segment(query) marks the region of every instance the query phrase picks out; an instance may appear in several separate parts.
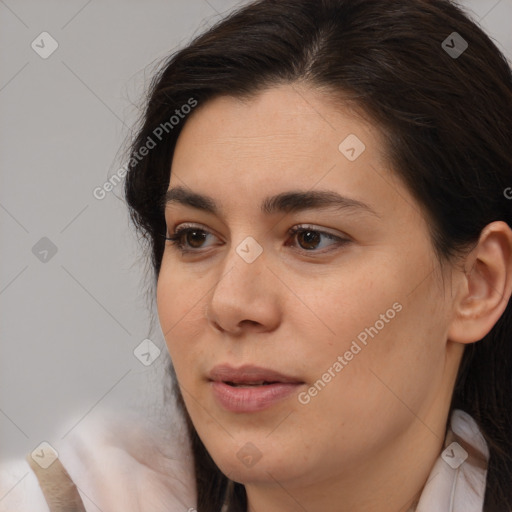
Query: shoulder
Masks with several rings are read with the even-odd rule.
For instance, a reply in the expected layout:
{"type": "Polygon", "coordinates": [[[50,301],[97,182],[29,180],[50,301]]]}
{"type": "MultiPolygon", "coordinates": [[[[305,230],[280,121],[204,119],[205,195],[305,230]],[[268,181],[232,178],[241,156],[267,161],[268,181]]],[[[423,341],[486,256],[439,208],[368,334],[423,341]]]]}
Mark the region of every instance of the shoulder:
{"type": "MultiPolygon", "coordinates": [[[[162,428],[136,415],[127,412],[114,415],[105,413],[98,419],[80,424],[61,442],[55,446],[60,461],[76,487],[87,511],[157,512],[161,511],[186,510],[195,506],[195,484],[193,476],[193,465],[187,436],[183,425],[175,422],[167,428],[162,428]]],[[[48,511],[49,509],[36,476],[27,461],[17,460],[0,465],[0,512],[48,511]]]]}

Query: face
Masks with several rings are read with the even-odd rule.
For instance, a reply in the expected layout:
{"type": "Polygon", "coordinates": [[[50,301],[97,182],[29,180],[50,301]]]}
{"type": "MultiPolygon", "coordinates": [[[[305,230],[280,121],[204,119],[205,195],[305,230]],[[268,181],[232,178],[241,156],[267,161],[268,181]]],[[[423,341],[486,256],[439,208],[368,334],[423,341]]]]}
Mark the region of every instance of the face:
{"type": "Polygon", "coordinates": [[[158,314],[188,412],[202,441],[221,470],[230,478],[251,486],[278,481],[283,485],[305,485],[362,474],[371,466],[390,457],[398,442],[413,439],[438,444],[434,431],[443,435],[456,365],[446,343],[450,309],[422,210],[385,162],[379,130],[314,90],[296,85],[272,88],[247,101],[225,97],[203,104],[187,121],[177,143],[170,175],[169,192],[181,187],[187,192],[209,197],[209,201],[187,200],[186,194],[173,192],[165,212],[168,236],[187,227],[175,242],[166,242],[157,289],[158,314]]]}

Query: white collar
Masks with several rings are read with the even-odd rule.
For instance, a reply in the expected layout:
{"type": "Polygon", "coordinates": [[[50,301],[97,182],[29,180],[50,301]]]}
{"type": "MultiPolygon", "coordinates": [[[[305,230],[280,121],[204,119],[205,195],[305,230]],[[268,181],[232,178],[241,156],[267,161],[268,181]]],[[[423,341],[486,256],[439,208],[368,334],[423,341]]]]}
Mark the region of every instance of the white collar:
{"type": "Polygon", "coordinates": [[[487,445],[475,421],[470,415],[456,408],[452,413],[450,425],[447,431],[442,453],[435,463],[417,504],[409,512],[482,512],[486,487],[487,467],[489,452],[487,445]]]}

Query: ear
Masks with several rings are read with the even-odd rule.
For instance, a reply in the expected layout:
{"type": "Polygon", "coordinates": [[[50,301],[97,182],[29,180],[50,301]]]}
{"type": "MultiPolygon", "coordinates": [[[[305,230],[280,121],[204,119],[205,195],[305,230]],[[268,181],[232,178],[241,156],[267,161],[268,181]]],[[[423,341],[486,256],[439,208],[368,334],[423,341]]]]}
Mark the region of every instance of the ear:
{"type": "Polygon", "coordinates": [[[487,225],[482,231],[477,245],[466,258],[465,265],[465,271],[457,286],[458,290],[453,304],[454,310],[454,315],[448,331],[448,339],[455,342],[466,344],[478,341],[489,333],[505,310],[512,294],[512,231],[508,224],[502,221],[496,221],[487,225]]]}

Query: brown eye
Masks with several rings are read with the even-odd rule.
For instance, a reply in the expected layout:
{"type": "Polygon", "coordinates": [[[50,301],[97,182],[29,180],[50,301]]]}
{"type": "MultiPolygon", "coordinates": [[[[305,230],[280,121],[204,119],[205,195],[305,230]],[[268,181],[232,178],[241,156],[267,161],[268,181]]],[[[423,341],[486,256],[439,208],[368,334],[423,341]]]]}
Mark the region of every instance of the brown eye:
{"type": "Polygon", "coordinates": [[[188,229],[190,230],[185,230],[185,233],[181,233],[181,237],[185,236],[185,241],[190,247],[195,248],[200,248],[204,242],[206,238],[206,234],[204,231],[196,229],[192,230],[188,229]]]}
{"type": "Polygon", "coordinates": [[[196,227],[182,227],[181,229],[177,229],[172,235],[166,237],[166,239],[183,253],[197,251],[202,248],[204,243],[209,235],[213,235],[207,231],[196,227]]]}
{"type": "Polygon", "coordinates": [[[316,248],[316,246],[320,243],[321,237],[318,232],[307,230],[305,230],[297,234],[297,240],[299,241],[299,245],[303,248],[307,250],[311,250],[316,248]]]}
{"type": "Polygon", "coordinates": [[[301,250],[305,252],[309,252],[315,254],[321,254],[330,250],[329,246],[333,246],[331,249],[344,245],[350,242],[350,240],[346,238],[342,238],[333,234],[320,230],[305,226],[303,227],[298,226],[289,230],[288,234],[297,241],[293,245],[295,245],[301,250]],[[331,243],[325,244],[325,240],[329,240],[331,243]]]}

